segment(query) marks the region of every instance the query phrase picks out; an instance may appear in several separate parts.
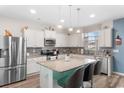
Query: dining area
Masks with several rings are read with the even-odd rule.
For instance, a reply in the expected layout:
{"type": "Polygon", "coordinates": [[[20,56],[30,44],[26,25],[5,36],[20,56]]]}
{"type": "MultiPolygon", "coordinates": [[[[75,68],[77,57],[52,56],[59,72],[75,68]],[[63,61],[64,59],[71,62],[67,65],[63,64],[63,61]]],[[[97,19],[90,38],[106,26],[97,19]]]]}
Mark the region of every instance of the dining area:
{"type": "Polygon", "coordinates": [[[98,75],[102,72],[101,71],[102,62],[100,58],[98,59],[91,57],[93,58],[87,58],[82,56],[78,56],[72,55],[68,60],[63,58],[62,58],[55,60],[51,60],[42,62],[38,62],[36,63],[40,65],[40,87],[43,88],[94,88],[95,86],[95,84],[93,82],[94,76],[98,75]]]}

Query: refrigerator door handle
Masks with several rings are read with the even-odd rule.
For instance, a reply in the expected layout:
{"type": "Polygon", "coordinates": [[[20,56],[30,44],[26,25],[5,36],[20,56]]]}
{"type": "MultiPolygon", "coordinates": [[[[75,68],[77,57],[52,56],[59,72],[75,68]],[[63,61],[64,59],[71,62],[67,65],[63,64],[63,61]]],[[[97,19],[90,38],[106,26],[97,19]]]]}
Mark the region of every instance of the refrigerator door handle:
{"type": "Polygon", "coordinates": [[[12,46],[11,48],[12,44],[11,37],[7,38],[9,39],[9,66],[13,65],[12,64],[12,57],[11,53],[13,52],[11,50],[12,46]]]}
{"type": "Polygon", "coordinates": [[[28,39],[24,38],[24,63],[28,64],[27,63],[27,40],[28,39]]]}

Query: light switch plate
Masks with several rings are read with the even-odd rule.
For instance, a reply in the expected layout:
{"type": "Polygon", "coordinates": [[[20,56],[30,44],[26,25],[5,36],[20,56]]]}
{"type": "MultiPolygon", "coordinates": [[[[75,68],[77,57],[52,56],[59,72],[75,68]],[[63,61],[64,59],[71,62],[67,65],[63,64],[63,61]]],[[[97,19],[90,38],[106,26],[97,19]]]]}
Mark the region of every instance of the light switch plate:
{"type": "Polygon", "coordinates": [[[119,49],[114,49],[113,52],[115,53],[119,53],[119,49]]]}

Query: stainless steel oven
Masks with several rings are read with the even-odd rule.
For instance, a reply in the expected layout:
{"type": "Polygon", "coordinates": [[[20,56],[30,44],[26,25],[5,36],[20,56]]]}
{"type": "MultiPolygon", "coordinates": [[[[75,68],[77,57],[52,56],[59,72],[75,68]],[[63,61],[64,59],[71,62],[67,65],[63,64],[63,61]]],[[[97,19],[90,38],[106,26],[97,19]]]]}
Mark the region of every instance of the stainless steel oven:
{"type": "Polygon", "coordinates": [[[47,46],[55,46],[56,42],[56,40],[54,39],[44,39],[44,45],[47,46]]]}

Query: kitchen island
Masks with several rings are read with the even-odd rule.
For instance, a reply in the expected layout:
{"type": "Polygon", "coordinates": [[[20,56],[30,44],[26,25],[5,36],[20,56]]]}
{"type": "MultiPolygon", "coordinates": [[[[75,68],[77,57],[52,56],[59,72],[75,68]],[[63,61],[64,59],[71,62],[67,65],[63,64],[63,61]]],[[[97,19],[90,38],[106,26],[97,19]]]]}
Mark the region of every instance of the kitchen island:
{"type": "Polygon", "coordinates": [[[82,56],[72,56],[74,57],[70,57],[68,61],[64,60],[66,59],[49,60],[41,62],[37,62],[40,66],[40,87],[45,88],[49,88],[58,87],[56,81],[58,79],[64,75],[67,74],[72,73],[70,72],[78,67],[91,63],[96,62],[96,60],[92,58],[86,58],[82,56]]]}

